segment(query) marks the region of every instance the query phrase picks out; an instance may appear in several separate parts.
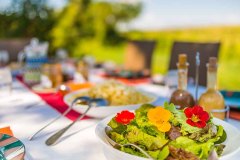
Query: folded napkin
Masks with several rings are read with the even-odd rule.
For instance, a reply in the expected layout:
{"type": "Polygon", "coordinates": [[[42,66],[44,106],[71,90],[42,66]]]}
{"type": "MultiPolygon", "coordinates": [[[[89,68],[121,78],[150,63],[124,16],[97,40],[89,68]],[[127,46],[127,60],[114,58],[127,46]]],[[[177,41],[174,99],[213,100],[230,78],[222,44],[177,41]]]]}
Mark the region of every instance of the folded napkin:
{"type": "Polygon", "coordinates": [[[238,91],[230,91],[222,90],[221,93],[223,96],[225,100],[225,103],[229,105],[231,107],[229,108],[239,109],[240,111],[240,92],[238,91]]]}
{"type": "Polygon", "coordinates": [[[97,75],[101,77],[102,77],[106,79],[106,78],[113,79],[117,80],[128,85],[135,85],[144,84],[148,84],[152,82],[150,77],[145,77],[133,78],[117,77],[111,76],[107,76],[105,73],[101,74],[103,73],[97,75]]]}
{"type": "Polygon", "coordinates": [[[66,84],[70,89],[71,92],[76,91],[82,89],[84,89],[89,88],[93,86],[93,84],[91,83],[85,82],[87,83],[81,83],[70,82],[66,83],[66,84]]]}
{"type": "MultiPolygon", "coordinates": [[[[68,105],[63,101],[63,96],[61,94],[49,93],[45,94],[41,93],[35,93],[39,96],[50,106],[56,110],[61,113],[63,113],[68,109],[68,105]]],[[[77,119],[78,116],[79,118],[80,113],[76,112],[75,110],[71,110],[66,116],[68,119],[73,120],[73,121],[77,119]]],[[[85,117],[82,119],[86,119],[88,117],[85,117]]]]}
{"type": "Polygon", "coordinates": [[[150,78],[146,78],[132,79],[121,78],[117,78],[117,80],[128,85],[136,85],[143,84],[147,84],[151,83],[151,79],[150,78]]]}
{"type": "Polygon", "coordinates": [[[222,90],[221,93],[223,95],[225,102],[225,104],[229,105],[230,109],[230,118],[238,120],[240,120],[240,92],[238,91],[230,91],[222,90]]]}
{"type": "Polygon", "coordinates": [[[24,158],[24,155],[25,151],[24,146],[21,141],[14,137],[13,138],[13,133],[10,127],[8,125],[7,127],[1,128],[0,129],[0,134],[3,134],[0,137],[0,159],[3,160],[10,160],[19,159],[19,160],[24,158]]]}
{"type": "Polygon", "coordinates": [[[233,119],[240,120],[240,110],[230,108],[232,109],[230,109],[230,113],[229,117],[233,119]]]}
{"type": "MultiPolygon", "coordinates": [[[[64,94],[60,92],[58,93],[42,93],[44,92],[39,93],[32,90],[31,89],[31,88],[24,83],[22,78],[23,77],[19,76],[16,78],[23,84],[27,87],[33,92],[36,94],[44,101],[50,106],[54,109],[61,113],[63,113],[67,110],[69,106],[64,102],[63,98],[64,94]]],[[[74,121],[75,120],[79,117],[80,113],[79,113],[74,110],[72,110],[65,116],[69,119],[74,121]]],[[[87,83],[84,85],[68,84],[70,88],[74,90],[79,89],[89,88],[92,85],[88,83],[87,83]]],[[[89,118],[86,116],[83,119],[89,118]]]]}
{"type": "Polygon", "coordinates": [[[7,126],[7,127],[0,128],[0,134],[6,134],[12,136],[13,136],[13,133],[10,127],[11,126],[7,126]]]}

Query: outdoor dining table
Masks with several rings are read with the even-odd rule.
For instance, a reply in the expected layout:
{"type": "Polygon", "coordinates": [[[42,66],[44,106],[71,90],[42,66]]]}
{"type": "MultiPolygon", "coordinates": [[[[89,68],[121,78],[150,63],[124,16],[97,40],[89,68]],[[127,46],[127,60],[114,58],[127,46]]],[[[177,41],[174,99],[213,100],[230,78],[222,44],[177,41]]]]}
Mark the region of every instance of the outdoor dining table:
{"type": "MultiPolygon", "coordinates": [[[[10,126],[15,136],[21,140],[25,144],[26,150],[26,160],[106,160],[102,150],[101,145],[95,134],[95,128],[100,119],[89,118],[80,121],[67,132],[59,141],[55,146],[49,146],[45,145],[45,142],[48,137],[71,122],[68,118],[64,117],[57,121],[52,125],[44,130],[37,138],[30,142],[27,138],[55,117],[59,116],[60,113],[55,110],[42,100],[39,96],[34,93],[18,80],[14,79],[13,84],[13,89],[11,94],[0,98],[0,128],[6,126],[10,126]],[[26,106],[31,106],[27,108],[26,106]]],[[[150,84],[143,84],[135,86],[148,92],[152,92],[158,95],[159,99],[155,103],[155,105],[162,105],[164,101],[168,99],[169,93],[169,88],[165,86],[161,86],[150,84]]],[[[236,127],[240,130],[240,121],[229,119],[228,122],[236,127]]],[[[232,160],[239,159],[240,155],[240,152],[230,159],[232,160]]],[[[190,87],[188,91],[194,93],[194,87],[190,87]]],[[[199,94],[204,91],[204,87],[200,87],[199,94]]]]}

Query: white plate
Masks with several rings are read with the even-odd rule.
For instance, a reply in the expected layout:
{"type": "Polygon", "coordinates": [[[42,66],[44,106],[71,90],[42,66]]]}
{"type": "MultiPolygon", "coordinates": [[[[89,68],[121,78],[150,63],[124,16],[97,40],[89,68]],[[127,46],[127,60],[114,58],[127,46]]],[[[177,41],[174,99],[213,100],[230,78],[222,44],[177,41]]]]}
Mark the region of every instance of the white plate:
{"type": "MultiPolygon", "coordinates": [[[[96,118],[104,118],[108,116],[123,110],[134,110],[140,107],[143,104],[136,104],[134,105],[114,106],[101,106],[93,108],[92,108],[88,111],[87,116],[88,116],[96,118]]],[[[74,98],[72,97],[78,97],[75,95],[78,95],[83,92],[85,92],[90,89],[84,89],[70,93],[65,96],[64,97],[64,102],[70,106],[74,98]]],[[[147,92],[137,89],[138,91],[147,96],[151,98],[152,98],[151,104],[155,102],[157,100],[158,96],[152,93],[147,92]]],[[[87,106],[85,105],[76,105],[74,108],[74,110],[80,113],[83,113],[87,108],[87,106]]]]}
{"type": "MultiPolygon", "coordinates": [[[[104,154],[107,159],[110,160],[125,160],[129,159],[134,160],[145,160],[147,159],[143,158],[129,154],[122,152],[114,148],[108,143],[106,139],[105,128],[107,125],[107,123],[116,115],[111,115],[98,123],[98,125],[96,127],[95,132],[103,147],[104,154]]],[[[223,143],[227,146],[224,149],[223,155],[218,159],[221,160],[235,160],[240,158],[236,158],[236,156],[237,152],[239,156],[240,152],[240,131],[236,128],[230,124],[226,122],[216,118],[213,119],[213,120],[215,124],[222,125],[224,128],[227,134],[227,140],[223,143]]]]}

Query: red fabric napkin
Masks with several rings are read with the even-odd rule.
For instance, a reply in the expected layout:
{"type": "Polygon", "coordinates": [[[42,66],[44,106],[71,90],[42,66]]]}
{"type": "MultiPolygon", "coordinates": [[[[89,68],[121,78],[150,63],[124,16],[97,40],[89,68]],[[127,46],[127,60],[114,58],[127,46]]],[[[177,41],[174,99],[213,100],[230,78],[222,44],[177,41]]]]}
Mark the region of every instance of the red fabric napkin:
{"type": "Polygon", "coordinates": [[[233,119],[240,120],[240,110],[238,110],[230,109],[230,112],[229,117],[233,119]]]}
{"type": "MultiPolygon", "coordinates": [[[[30,87],[25,84],[22,79],[22,77],[18,76],[20,77],[17,77],[18,80],[27,87],[34,93],[36,94],[44,101],[50,106],[54,109],[58,111],[58,112],[62,114],[63,113],[68,109],[68,105],[65,103],[64,103],[62,94],[58,93],[39,93],[32,91],[30,87]]],[[[77,119],[80,115],[81,114],[73,110],[72,110],[65,116],[69,119],[73,121],[77,119]]],[[[82,119],[87,119],[90,118],[86,116],[82,119]]]]}
{"type": "MultiPolygon", "coordinates": [[[[39,97],[40,95],[41,99],[45,101],[50,106],[56,110],[60,113],[64,113],[68,108],[68,105],[64,103],[63,98],[63,96],[61,94],[57,93],[58,94],[54,93],[39,93],[33,92],[36,93],[39,97]]],[[[73,110],[72,110],[65,116],[69,119],[74,121],[74,120],[81,114],[77,112],[73,110]]],[[[89,118],[85,116],[83,119],[89,118]]]]}
{"type": "Polygon", "coordinates": [[[129,85],[133,85],[146,84],[151,83],[151,79],[149,78],[145,78],[133,79],[119,78],[115,78],[120,81],[121,81],[121,82],[126,84],[129,85]]]}
{"type": "Polygon", "coordinates": [[[136,85],[145,84],[151,83],[151,78],[147,77],[140,78],[130,79],[126,78],[114,77],[109,77],[105,74],[99,74],[97,75],[107,79],[114,79],[119,81],[128,85],[132,85],[132,86],[136,85]]]}

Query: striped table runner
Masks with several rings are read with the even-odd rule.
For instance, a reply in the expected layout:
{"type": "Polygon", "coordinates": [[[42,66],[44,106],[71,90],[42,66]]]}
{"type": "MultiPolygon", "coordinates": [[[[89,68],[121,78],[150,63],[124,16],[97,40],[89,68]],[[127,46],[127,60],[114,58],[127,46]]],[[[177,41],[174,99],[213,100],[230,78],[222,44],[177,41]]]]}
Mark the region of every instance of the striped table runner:
{"type": "Polygon", "coordinates": [[[0,160],[24,160],[25,148],[22,142],[16,138],[6,134],[0,134],[0,160]]]}

